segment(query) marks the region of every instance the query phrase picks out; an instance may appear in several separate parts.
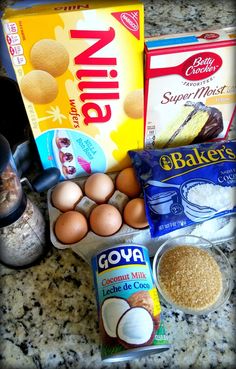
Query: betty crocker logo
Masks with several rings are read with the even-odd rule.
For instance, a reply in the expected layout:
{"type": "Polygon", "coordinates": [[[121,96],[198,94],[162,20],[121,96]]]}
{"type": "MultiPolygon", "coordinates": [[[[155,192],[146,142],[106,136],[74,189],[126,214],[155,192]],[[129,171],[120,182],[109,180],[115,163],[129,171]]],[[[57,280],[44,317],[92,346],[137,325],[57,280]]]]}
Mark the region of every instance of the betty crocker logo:
{"type": "Polygon", "coordinates": [[[187,79],[190,80],[198,80],[207,78],[217,72],[222,65],[222,60],[220,56],[214,53],[210,52],[204,52],[202,53],[196,54],[187,59],[182,65],[182,76],[187,79]]]}
{"type": "Polygon", "coordinates": [[[158,68],[150,69],[147,74],[147,78],[151,78],[177,74],[190,81],[202,80],[211,76],[219,70],[223,62],[220,56],[212,52],[203,52],[201,53],[195,54],[190,57],[180,64],[176,66],[167,67],[163,68],[158,68]]]}

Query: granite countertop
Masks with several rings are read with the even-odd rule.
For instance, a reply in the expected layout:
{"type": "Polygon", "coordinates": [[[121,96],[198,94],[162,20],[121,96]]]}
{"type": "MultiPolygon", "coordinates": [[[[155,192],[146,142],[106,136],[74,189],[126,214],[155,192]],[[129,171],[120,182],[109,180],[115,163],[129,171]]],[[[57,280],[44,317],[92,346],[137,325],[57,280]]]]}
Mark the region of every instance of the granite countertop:
{"type": "MultiPolygon", "coordinates": [[[[0,339],[0,369],[44,369],[107,368],[111,366],[102,362],[100,356],[100,344],[95,296],[90,266],[77,255],[70,250],[58,250],[48,243],[49,250],[46,255],[38,264],[27,269],[13,270],[0,265],[0,289],[1,297],[0,310],[1,314],[0,339]]],[[[208,315],[196,316],[187,315],[177,310],[172,310],[161,304],[166,328],[172,346],[168,351],[140,359],[118,364],[113,364],[112,368],[147,368],[202,369],[206,368],[231,369],[235,367],[236,358],[235,329],[236,294],[234,289],[229,300],[224,308],[208,315]]],[[[158,1],[144,1],[145,9],[145,36],[159,34],[181,32],[193,30],[215,29],[235,25],[235,6],[233,0],[206,1],[196,0],[175,1],[165,0],[158,1]]],[[[29,197],[38,205],[48,223],[48,218],[46,194],[37,194],[29,192],[29,197]]],[[[218,245],[228,258],[232,267],[235,265],[236,245],[233,241],[218,245]]]]}

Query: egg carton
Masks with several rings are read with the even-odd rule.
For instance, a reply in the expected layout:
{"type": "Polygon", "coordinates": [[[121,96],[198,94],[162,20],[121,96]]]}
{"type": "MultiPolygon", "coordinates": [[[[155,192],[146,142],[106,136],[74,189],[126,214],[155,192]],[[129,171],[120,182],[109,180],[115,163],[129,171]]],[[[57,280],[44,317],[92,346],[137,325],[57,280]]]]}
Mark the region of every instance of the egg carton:
{"type": "MultiPolygon", "coordinates": [[[[190,234],[205,238],[214,243],[225,242],[234,239],[236,230],[236,218],[232,216],[228,216],[221,218],[214,218],[198,224],[173,231],[158,238],[151,238],[149,227],[142,229],[136,229],[131,227],[124,223],[118,232],[110,236],[100,236],[89,230],[86,236],[78,242],[73,244],[64,244],[58,241],[54,232],[54,226],[57,219],[62,212],[53,206],[51,200],[51,194],[54,188],[54,187],[48,191],[47,196],[48,213],[49,213],[50,238],[53,245],[59,249],[70,249],[82,258],[88,263],[90,263],[93,256],[100,251],[107,248],[121,243],[138,244],[148,247],[150,257],[153,257],[161,244],[171,237],[190,234]]],[[[80,186],[84,193],[84,183],[88,177],[83,177],[72,180],[80,186]]],[[[117,173],[108,174],[114,182],[117,175],[117,173]]]]}
{"type": "MultiPolygon", "coordinates": [[[[89,230],[85,237],[77,243],[71,244],[64,244],[59,241],[56,237],[54,231],[54,226],[57,219],[62,212],[53,206],[51,199],[51,195],[54,187],[48,191],[47,196],[47,201],[49,217],[50,227],[50,238],[52,243],[56,248],[61,249],[65,249],[70,248],[87,262],[90,263],[92,256],[102,249],[107,248],[116,244],[125,242],[140,243],[147,246],[148,240],[151,244],[150,232],[149,227],[144,229],[136,229],[131,227],[124,223],[123,224],[118,232],[111,236],[100,236],[89,230]]],[[[80,177],[82,178],[73,179],[72,181],[78,184],[84,193],[84,183],[88,177],[80,177]]],[[[116,172],[114,173],[108,174],[114,182],[116,177],[118,173],[116,172]]],[[[74,209],[83,212],[80,208],[80,204],[86,197],[85,195],[80,202],[74,209]]],[[[122,203],[116,203],[115,206],[122,212],[122,203]]],[[[84,215],[88,218],[88,216],[84,211],[84,215]]],[[[111,203],[110,201],[107,202],[111,203]]]]}

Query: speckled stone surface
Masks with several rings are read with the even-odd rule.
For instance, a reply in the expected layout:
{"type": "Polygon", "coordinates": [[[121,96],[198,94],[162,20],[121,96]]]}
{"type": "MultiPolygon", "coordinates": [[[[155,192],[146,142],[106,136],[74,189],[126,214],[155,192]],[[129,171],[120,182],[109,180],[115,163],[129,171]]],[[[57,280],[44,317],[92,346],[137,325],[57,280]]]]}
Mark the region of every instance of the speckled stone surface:
{"type": "Polygon", "coordinates": [[[235,3],[233,0],[220,0],[216,1],[212,0],[195,0],[197,1],[189,0],[179,0],[175,1],[167,0],[162,0],[158,1],[153,0],[149,1],[144,1],[145,17],[145,36],[152,36],[158,34],[163,34],[194,31],[199,30],[215,29],[235,25],[236,18],[235,3]]]}
{"type": "MultiPolygon", "coordinates": [[[[162,308],[171,348],[165,352],[129,362],[111,365],[102,363],[100,356],[100,343],[97,319],[96,303],[90,266],[69,250],[58,250],[48,244],[49,248],[48,254],[36,265],[28,269],[16,271],[0,265],[0,291],[1,295],[0,312],[0,369],[39,369],[116,368],[185,369],[189,368],[196,369],[212,368],[219,369],[235,369],[236,356],[235,325],[236,297],[235,288],[228,302],[224,308],[207,316],[193,316],[185,314],[177,310],[171,310],[162,303],[162,308]]],[[[174,1],[157,1],[144,1],[145,11],[145,34],[149,36],[159,34],[218,28],[235,24],[235,8],[234,1],[229,0],[211,1],[174,1]]],[[[235,265],[236,250],[234,241],[218,245],[229,259],[232,269],[235,265]]],[[[38,204],[47,221],[48,219],[46,200],[46,194],[33,194],[28,191],[30,198],[38,204]]]]}

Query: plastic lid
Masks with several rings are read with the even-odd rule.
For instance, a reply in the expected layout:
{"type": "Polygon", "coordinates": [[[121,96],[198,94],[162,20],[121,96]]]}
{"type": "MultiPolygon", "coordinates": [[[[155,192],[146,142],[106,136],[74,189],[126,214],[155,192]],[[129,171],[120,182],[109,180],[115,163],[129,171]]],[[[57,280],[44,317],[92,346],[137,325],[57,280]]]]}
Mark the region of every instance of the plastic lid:
{"type": "Polygon", "coordinates": [[[1,134],[0,135],[0,174],[3,172],[9,162],[11,155],[11,151],[10,146],[6,138],[1,134]]]}

